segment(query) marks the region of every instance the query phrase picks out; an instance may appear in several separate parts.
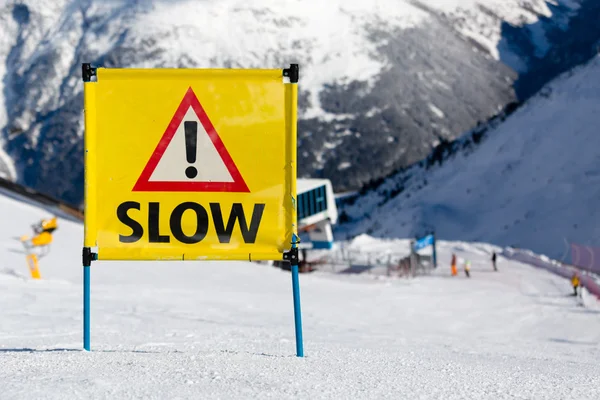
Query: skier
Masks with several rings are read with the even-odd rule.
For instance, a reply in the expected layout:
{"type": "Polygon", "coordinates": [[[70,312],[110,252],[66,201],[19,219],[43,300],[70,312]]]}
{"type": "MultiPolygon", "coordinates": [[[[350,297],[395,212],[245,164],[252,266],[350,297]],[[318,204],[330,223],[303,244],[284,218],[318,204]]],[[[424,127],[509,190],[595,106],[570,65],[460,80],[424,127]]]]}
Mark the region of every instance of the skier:
{"type": "Polygon", "coordinates": [[[495,251],[494,250],[492,257],[492,262],[494,270],[494,271],[498,271],[496,263],[496,260],[497,256],[495,251]]]}
{"type": "Polygon", "coordinates": [[[452,255],[451,266],[451,274],[452,276],[456,276],[457,274],[456,259],[456,255],[454,254],[452,255]]]}
{"type": "Polygon", "coordinates": [[[466,260],[464,266],[464,270],[467,277],[470,278],[470,270],[471,264],[470,260],[466,260]]]}
{"type": "Polygon", "coordinates": [[[574,294],[572,295],[577,296],[578,292],[578,288],[580,285],[580,280],[578,275],[577,272],[574,272],[571,279],[571,283],[573,287],[574,293],[574,294]]]}

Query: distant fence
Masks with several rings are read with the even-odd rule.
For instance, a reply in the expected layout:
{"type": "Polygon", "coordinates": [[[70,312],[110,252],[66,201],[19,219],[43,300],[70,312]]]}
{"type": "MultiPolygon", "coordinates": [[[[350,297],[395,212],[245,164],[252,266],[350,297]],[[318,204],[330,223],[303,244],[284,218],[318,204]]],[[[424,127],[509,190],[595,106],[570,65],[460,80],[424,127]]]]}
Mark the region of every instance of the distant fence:
{"type": "Polygon", "coordinates": [[[416,253],[411,253],[409,248],[404,251],[394,251],[378,250],[370,251],[339,248],[339,249],[319,258],[317,262],[318,270],[344,274],[363,274],[407,277],[430,274],[434,267],[433,257],[429,255],[424,255],[416,253]]]}
{"type": "MultiPolygon", "coordinates": [[[[530,251],[520,249],[508,248],[503,250],[501,255],[506,258],[528,264],[548,271],[560,276],[570,279],[575,271],[582,271],[582,269],[573,265],[569,265],[550,259],[547,257],[538,255],[530,251]]],[[[600,299],[600,286],[597,281],[598,277],[594,275],[580,274],[579,273],[581,285],[587,289],[591,293],[600,299]]]]}
{"type": "Polygon", "coordinates": [[[571,253],[572,265],[576,268],[600,275],[600,248],[591,247],[572,243],[571,246],[571,253]]]}
{"type": "Polygon", "coordinates": [[[359,274],[364,273],[376,275],[389,275],[391,271],[395,269],[402,264],[402,260],[406,257],[406,252],[369,251],[359,250],[353,250],[344,248],[340,248],[327,254],[319,259],[319,270],[345,274],[359,274]]]}

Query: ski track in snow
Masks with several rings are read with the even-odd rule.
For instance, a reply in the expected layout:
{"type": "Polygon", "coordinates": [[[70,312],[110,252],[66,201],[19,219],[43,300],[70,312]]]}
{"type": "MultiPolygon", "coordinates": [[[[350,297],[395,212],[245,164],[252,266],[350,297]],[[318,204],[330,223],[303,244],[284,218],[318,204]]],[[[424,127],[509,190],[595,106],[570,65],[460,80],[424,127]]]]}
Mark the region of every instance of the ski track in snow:
{"type": "MultiPolygon", "coordinates": [[[[16,237],[29,231],[29,225],[51,213],[0,194],[0,384],[3,399],[24,398],[367,398],[537,398],[600,398],[600,326],[598,302],[586,297],[586,307],[580,307],[570,293],[569,281],[530,267],[500,259],[500,272],[492,273],[489,260],[491,245],[441,242],[439,250],[440,267],[433,276],[410,280],[361,276],[342,276],[321,272],[300,276],[306,358],[295,358],[290,274],[272,267],[242,262],[157,262],[151,263],[97,262],[92,265],[92,353],[82,351],[82,271],[81,264],[82,226],[61,218],[51,253],[40,261],[42,281],[28,279],[24,256],[16,237]],[[452,252],[473,262],[472,278],[450,277],[448,263],[452,252]]],[[[397,248],[404,242],[363,240],[362,249],[397,248]]]]}

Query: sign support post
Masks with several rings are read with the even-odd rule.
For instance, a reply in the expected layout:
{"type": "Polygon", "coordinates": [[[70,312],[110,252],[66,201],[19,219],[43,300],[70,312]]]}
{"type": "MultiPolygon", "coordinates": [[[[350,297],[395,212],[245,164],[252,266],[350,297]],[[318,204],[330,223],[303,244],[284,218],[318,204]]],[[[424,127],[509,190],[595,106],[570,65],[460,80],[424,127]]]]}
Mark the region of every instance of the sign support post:
{"type": "Polygon", "coordinates": [[[432,255],[432,259],[434,267],[435,268],[437,268],[437,258],[436,243],[435,232],[432,232],[432,244],[433,248],[432,255]]]}
{"type": "MultiPolygon", "coordinates": [[[[291,175],[290,184],[290,191],[292,195],[293,209],[291,224],[292,235],[291,248],[289,252],[284,253],[283,258],[289,261],[291,265],[292,284],[296,346],[296,353],[297,357],[304,357],[303,344],[301,311],[299,281],[299,250],[298,248],[299,238],[297,234],[297,209],[296,200],[297,196],[296,179],[297,172],[295,163],[292,163],[289,171],[291,175]]],[[[290,127],[290,131],[293,142],[292,150],[295,154],[296,150],[297,125],[297,84],[299,80],[299,64],[291,64],[289,68],[283,70],[283,76],[288,77],[291,85],[290,92],[292,99],[291,116],[290,120],[293,121],[290,127]]],[[[292,159],[296,159],[295,155],[292,159]]]]}
{"type": "Polygon", "coordinates": [[[91,252],[90,247],[84,247],[82,255],[83,261],[83,292],[84,302],[83,306],[84,310],[83,338],[84,344],[84,348],[86,351],[90,351],[90,278],[90,269],[92,260],[96,259],[96,254],[91,252]]]}
{"type": "Polygon", "coordinates": [[[291,264],[292,286],[293,296],[295,329],[296,341],[296,351],[297,357],[304,357],[303,344],[302,325],[299,282],[299,257],[297,243],[298,245],[298,238],[294,232],[292,242],[292,246],[289,252],[284,254],[284,259],[288,260],[291,264]]]}

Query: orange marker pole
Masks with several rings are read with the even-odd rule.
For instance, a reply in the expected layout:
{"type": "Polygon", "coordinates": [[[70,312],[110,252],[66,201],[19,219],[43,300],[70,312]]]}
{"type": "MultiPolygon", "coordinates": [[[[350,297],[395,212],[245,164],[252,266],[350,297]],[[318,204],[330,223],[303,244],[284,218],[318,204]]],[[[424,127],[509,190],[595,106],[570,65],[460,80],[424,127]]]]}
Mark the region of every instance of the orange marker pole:
{"type": "Polygon", "coordinates": [[[41,277],[39,269],[38,259],[36,254],[28,254],[26,257],[27,263],[29,267],[32,279],[41,279],[41,277]]]}

